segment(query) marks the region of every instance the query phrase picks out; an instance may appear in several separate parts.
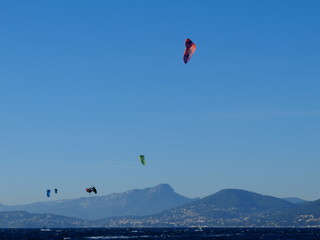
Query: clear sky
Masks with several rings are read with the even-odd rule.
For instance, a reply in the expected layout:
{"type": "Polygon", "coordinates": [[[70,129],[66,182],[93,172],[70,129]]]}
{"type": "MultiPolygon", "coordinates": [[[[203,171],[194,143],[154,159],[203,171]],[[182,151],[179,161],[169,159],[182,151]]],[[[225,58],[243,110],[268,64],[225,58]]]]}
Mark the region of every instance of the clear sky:
{"type": "Polygon", "coordinates": [[[190,197],[204,197],[226,188],[237,188],[280,197],[299,197],[309,200],[320,199],[320,0],[297,1],[293,0],[248,1],[212,0],[192,1],[108,0],[86,1],[82,0],[26,1],[0,1],[0,189],[0,203],[8,205],[88,196],[84,187],[95,185],[100,195],[154,186],[161,183],[168,183],[180,194],[190,197]],[[183,63],[184,42],[187,37],[197,44],[197,50],[188,64],[183,63]],[[59,188],[59,194],[47,199],[46,188],[59,188]],[[142,167],[138,158],[139,153],[146,156],[147,165],[142,167]]]}

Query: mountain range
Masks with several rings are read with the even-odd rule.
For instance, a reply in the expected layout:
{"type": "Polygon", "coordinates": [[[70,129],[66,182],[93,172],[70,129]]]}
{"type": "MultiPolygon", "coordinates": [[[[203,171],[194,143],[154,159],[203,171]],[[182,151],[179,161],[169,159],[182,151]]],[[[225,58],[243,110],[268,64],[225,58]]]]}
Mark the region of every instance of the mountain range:
{"type": "MultiPolygon", "coordinates": [[[[118,202],[114,207],[115,209],[111,211],[112,207],[107,208],[95,198],[88,198],[94,202],[90,203],[92,209],[96,206],[97,210],[95,214],[104,209],[109,209],[110,213],[104,213],[100,216],[109,214],[114,216],[101,218],[93,215],[85,219],[57,215],[50,213],[29,213],[25,211],[10,211],[0,212],[0,227],[41,227],[45,225],[49,227],[192,227],[196,226],[207,227],[301,227],[309,226],[320,227],[320,199],[315,201],[292,201],[238,189],[225,189],[206,197],[199,199],[189,199],[175,193],[173,189],[167,184],[161,184],[155,187],[139,190],[132,190],[118,195],[114,195],[118,202]],[[168,204],[170,196],[176,200],[175,204],[168,204]],[[144,207],[149,210],[145,211],[141,211],[144,207]],[[168,207],[164,211],[165,205],[168,207]],[[121,212],[119,209],[126,210],[121,212]],[[134,204],[138,204],[137,208],[134,204]],[[148,214],[147,212],[155,212],[148,214]]],[[[74,204],[83,201],[83,199],[71,200],[74,204]]],[[[100,198],[105,198],[109,199],[111,195],[100,198]]],[[[79,204],[78,209],[82,206],[88,206],[79,204]]],[[[68,205],[72,209],[74,206],[68,205]]],[[[54,202],[50,204],[58,204],[54,202]]]]}
{"type": "Polygon", "coordinates": [[[99,225],[109,227],[193,227],[197,226],[206,227],[299,227],[304,227],[309,226],[316,227],[320,227],[320,200],[308,202],[306,201],[296,204],[286,200],[274,197],[238,189],[225,189],[209,196],[173,209],[166,210],[157,214],[141,217],[126,217],[103,219],[98,222],[99,225]]]}
{"type": "Polygon", "coordinates": [[[105,196],[97,196],[68,200],[60,200],[34,203],[30,204],[8,206],[0,205],[0,211],[26,211],[32,213],[48,213],[83,219],[91,219],[89,220],[130,215],[138,216],[149,215],[163,211],[168,209],[186,204],[194,200],[175,193],[172,187],[167,184],[161,184],[156,186],[144,189],[136,189],[121,193],[116,193],[105,196]]]}

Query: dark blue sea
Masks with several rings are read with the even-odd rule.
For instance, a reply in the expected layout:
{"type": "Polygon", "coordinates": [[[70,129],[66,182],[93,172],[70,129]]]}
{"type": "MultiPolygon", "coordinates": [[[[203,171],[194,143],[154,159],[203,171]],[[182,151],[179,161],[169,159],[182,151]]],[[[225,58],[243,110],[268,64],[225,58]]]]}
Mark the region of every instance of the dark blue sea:
{"type": "Polygon", "coordinates": [[[12,239],[23,240],[57,239],[64,240],[69,239],[73,240],[80,239],[125,239],[136,240],[140,239],[145,240],[151,239],[153,240],[168,239],[172,240],[177,239],[203,239],[232,240],[316,240],[320,240],[320,228],[80,228],[66,229],[0,229],[0,239],[8,240],[12,239]]]}

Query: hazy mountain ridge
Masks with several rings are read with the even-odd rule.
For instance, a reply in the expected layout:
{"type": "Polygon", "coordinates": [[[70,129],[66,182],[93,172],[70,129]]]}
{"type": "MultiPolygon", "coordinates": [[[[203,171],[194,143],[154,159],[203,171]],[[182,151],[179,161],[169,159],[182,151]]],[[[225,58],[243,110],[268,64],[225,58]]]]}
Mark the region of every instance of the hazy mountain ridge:
{"type": "Polygon", "coordinates": [[[264,195],[259,194],[243,190],[235,189],[224,189],[214,194],[204,198],[201,201],[206,204],[213,205],[220,208],[227,208],[231,206],[237,209],[241,209],[245,212],[249,212],[258,210],[262,211],[263,210],[275,210],[287,208],[290,208],[294,206],[293,204],[281,199],[275,197],[264,195]]]}
{"type": "MultiPolygon", "coordinates": [[[[187,203],[183,205],[154,214],[146,216],[125,216],[111,217],[98,220],[85,220],[48,214],[35,214],[16,212],[6,213],[5,218],[0,212],[0,227],[42,227],[44,222],[46,226],[55,227],[182,227],[199,226],[222,227],[226,226],[231,227],[243,226],[248,227],[287,227],[291,226],[300,227],[310,226],[315,227],[320,227],[320,199],[315,201],[298,204],[291,203],[286,200],[274,197],[237,189],[225,189],[204,198],[187,203]]],[[[172,192],[171,187],[165,186],[166,191],[157,191],[156,188],[150,188],[143,192],[145,196],[155,196],[158,194],[166,196],[167,191],[172,192]],[[156,195],[152,194],[155,190],[156,195]]],[[[136,197],[140,195],[141,190],[132,190],[125,193],[125,195],[136,197]]],[[[113,195],[109,197],[116,198],[120,196],[113,195]]]]}
{"type": "Polygon", "coordinates": [[[167,210],[155,215],[139,218],[129,218],[109,219],[105,219],[104,224],[108,226],[128,226],[132,224],[135,226],[271,226],[275,225],[274,221],[270,221],[283,211],[284,212],[294,209],[296,205],[275,197],[267,196],[242,190],[234,189],[226,189],[204,198],[174,209],[167,210]]]}
{"type": "Polygon", "coordinates": [[[145,217],[138,217],[114,218],[101,220],[101,225],[111,227],[120,226],[124,227],[131,226],[137,227],[146,226],[170,227],[200,226],[221,227],[225,226],[234,227],[238,226],[255,227],[265,227],[312,226],[316,227],[320,226],[320,200],[304,203],[306,204],[294,204],[282,199],[237,189],[226,189],[194,202],[173,209],[167,210],[157,214],[145,217]]]}
{"type": "Polygon", "coordinates": [[[287,201],[291,203],[297,204],[307,202],[306,200],[300,198],[294,197],[290,197],[286,198],[282,198],[282,199],[287,201]]]}
{"type": "Polygon", "coordinates": [[[41,228],[45,226],[50,228],[54,227],[59,228],[87,227],[93,225],[89,221],[73,218],[51,214],[32,214],[25,211],[20,211],[8,212],[0,212],[0,228],[41,228]]]}
{"type": "Polygon", "coordinates": [[[175,193],[171,186],[167,184],[161,184],[154,187],[143,189],[136,189],[121,193],[116,193],[105,196],[95,196],[70,200],[58,200],[45,202],[41,202],[23,205],[8,206],[0,205],[0,210],[5,211],[26,211],[32,213],[49,213],[84,219],[97,219],[109,217],[132,215],[139,216],[154,214],[165,210],[185,204],[194,200],[175,193]]]}

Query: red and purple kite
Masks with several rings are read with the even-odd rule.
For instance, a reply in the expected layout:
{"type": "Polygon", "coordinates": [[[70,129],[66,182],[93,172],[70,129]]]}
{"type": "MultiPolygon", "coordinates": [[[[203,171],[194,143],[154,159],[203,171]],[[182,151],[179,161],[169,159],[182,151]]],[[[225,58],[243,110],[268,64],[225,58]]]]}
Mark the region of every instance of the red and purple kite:
{"type": "Polygon", "coordinates": [[[189,39],[186,39],[185,43],[186,47],[184,54],[184,55],[183,59],[185,64],[190,60],[196,49],[196,45],[189,39]]]}

